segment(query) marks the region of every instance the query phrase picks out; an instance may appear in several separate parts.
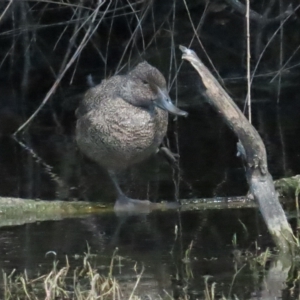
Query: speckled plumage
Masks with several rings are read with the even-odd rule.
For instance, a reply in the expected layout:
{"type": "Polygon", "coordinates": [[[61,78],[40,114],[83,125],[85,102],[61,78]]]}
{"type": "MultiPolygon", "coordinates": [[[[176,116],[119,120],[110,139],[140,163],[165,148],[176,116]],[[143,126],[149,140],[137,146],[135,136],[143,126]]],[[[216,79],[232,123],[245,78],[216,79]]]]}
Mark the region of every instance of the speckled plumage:
{"type": "Polygon", "coordinates": [[[166,83],[164,77],[158,70],[147,63],[143,62],[125,76],[114,76],[107,80],[103,80],[100,84],[87,91],[81,104],[77,111],[76,139],[79,147],[83,153],[102,166],[110,170],[120,170],[145,159],[155,152],[161,143],[163,138],[166,134],[168,121],[168,112],[154,105],[153,101],[158,97],[158,87],[166,92],[166,83]]]}

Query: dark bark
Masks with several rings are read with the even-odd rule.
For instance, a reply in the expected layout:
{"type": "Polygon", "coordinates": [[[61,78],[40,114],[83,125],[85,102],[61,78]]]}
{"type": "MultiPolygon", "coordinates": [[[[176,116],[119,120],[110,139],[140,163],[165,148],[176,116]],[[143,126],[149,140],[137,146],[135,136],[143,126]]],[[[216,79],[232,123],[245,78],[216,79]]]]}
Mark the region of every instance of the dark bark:
{"type": "Polygon", "coordinates": [[[272,177],[268,171],[266,150],[263,142],[260,136],[254,127],[249,122],[237,106],[193,51],[182,46],[179,47],[183,53],[182,58],[189,61],[199,74],[205,89],[205,95],[210,103],[222,116],[227,124],[233,131],[239,140],[238,146],[238,150],[245,163],[246,169],[246,175],[250,190],[258,204],[265,222],[272,236],[277,247],[284,253],[293,253],[296,245],[296,241],[290,226],[287,220],[284,212],[279,202],[277,193],[275,191],[274,185],[272,177]]]}

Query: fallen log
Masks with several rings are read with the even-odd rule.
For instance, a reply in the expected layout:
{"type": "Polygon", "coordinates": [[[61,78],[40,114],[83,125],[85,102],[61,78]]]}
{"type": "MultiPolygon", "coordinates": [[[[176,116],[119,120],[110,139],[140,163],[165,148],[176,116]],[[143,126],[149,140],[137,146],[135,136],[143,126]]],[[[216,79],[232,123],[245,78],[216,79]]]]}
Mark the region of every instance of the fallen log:
{"type": "Polygon", "coordinates": [[[111,212],[113,211],[113,206],[109,207],[103,204],[97,203],[78,201],[61,201],[57,200],[49,201],[19,198],[5,197],[0,197],[0,227],[14,226],[49,220],[61,220],[65,218],[71,218],[88,216],[92,214],[111,212]]]}
{"type": "Polygon", "coordinates": [[[210,72],[199,59],[195,52],[181,45],[179,49],[183,52],[182,59],[189,61],[199,74],[205,90],[204,94],[208,101],[214,108],[224,119],[226,123],[236,135],[238,139],[237,147],[240,155],[245,163],[246,175],[250,191],[259,205],[260,211],[278,249],[283,253],[287,253],[294,254],[295,248],[297,244],[291,228],[288,222],[284,212],[279,202],[277,193],[276,193],[272,177],[268,171],[266,150],[263,142],[260,136],[256,130],[250,123],[234,102],[210,72]]]}

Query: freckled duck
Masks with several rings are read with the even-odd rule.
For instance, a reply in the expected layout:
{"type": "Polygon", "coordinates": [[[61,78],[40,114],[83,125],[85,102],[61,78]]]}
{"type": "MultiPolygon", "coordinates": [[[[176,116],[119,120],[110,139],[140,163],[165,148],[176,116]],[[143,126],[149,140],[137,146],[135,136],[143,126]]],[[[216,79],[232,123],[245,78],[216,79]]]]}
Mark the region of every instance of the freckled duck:
{"type": "Polygon", "coordinates": [[[115,210],[120,211],[134,209],[134,206],[148,206],[152,203],[147,200],[142,201],[128,198],[122,191],[118,184],[115,173],[147,158],[152,154],[156,152],[166,134],[168,121],[168,112],[180,116],[187,116],[186,112],[179,109],[173,105],[168,94],[165,78],[157,69],[146,62],[142,62],[126,75],[116,75],[102,82],[98,85],[88,90],[76,112],[77,119],[76,132],[76,140],[81,151],[87,156],[108,170],[118,193],[118,197],[115,206],[115,210]]]}

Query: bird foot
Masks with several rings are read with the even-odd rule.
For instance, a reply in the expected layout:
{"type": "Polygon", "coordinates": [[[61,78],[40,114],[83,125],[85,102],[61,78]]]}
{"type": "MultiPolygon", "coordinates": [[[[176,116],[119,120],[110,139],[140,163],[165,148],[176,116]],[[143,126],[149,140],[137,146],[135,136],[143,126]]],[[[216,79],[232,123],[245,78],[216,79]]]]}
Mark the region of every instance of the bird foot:
{"type": "Polygon", "coordinates": [[[114,210],[117,214],[122,213],[133,214],[150,213],[152,210],[157,209],[176,209],[180,207],[180,204],[177,202],[154,203],[148,200],[142,200],[132,199],[124,195],[120,195],[117,199],[114,208],[114,210]]]}
{"type": "Polygon", "coordinates": [[[115,212],[120,213],[118,212],[135,213],[147,213],[151,212],[155,204],[156,203],[153,203],[148,200],[142,200],[132,199],[124,195],[120,195],[117,199],[114,208],[115,212]]]}

